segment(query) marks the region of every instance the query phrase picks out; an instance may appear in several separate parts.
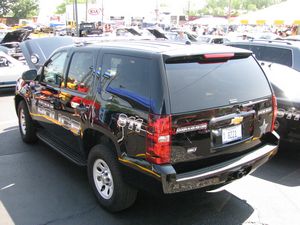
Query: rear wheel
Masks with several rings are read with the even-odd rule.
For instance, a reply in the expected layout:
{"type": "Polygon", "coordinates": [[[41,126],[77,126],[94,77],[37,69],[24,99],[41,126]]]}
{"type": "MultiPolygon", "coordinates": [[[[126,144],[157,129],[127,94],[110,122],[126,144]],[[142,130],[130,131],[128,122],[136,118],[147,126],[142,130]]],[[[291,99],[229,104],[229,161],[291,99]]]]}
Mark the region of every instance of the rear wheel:
{"type": "Polygon", "coordinates": [[[103,145],[95,145],[91,150],[89,154],[88,161],[88,175],[90,183],[99,202],[103,207],[112,212],[115,212],[123,210],[131,206],[135,202],[137,191],[125,183],[122,178],[118,162],[116,156],[112,150],[107,147],[103,145]]]}
{"type": "Polygon", "coordinates": [[[32,120],[30,115],[26,104],[25,101],[21,101],[18,106],[18,114],[19,128],[21,136],[23,141],[27,143],[33,143],[37,141],[36,130],[33,120],[32,120]]]}

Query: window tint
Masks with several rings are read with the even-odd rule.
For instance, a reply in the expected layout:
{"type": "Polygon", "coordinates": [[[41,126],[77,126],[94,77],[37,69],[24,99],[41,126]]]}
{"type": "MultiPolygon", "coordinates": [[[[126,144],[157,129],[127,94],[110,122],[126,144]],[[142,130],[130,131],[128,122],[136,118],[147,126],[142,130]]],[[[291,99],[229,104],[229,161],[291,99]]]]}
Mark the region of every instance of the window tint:
{"type": "Polygon", "coordinates": [[[186,112],[228,105],[230,101],[239,102],[243,102],[271,95],[271,91],[266,78],[262,71],[252,56],[247,58],[230,60],[224,63],[206,63],[208,64],[191,63],[166,64],[167,76],[171,102],[171,113],[177,113],[186,112]]]}
{"type": "Polygon", "coordinates": [[[251,50],[257,59],[265,61],[272,62],[292,67],[292,50],[283,48],[273,47],[263,46],[251,45],[231,44],[230,43],[231,46],[246,49],[251,50]]]}
{"type": "Polygon", "coordinates": [[[59,86],[63,80],[63,72],[65,60],[66,60],[67,52],[59,52],[52,56],[50,60],[44,68],[43,77],[42,76],[42,81],[47,83],[59,86]]]}
{"type": "Polygon", "coordinates": [[[292,65],[292,51],[289,49],[273,47],[259,46],[251,46],[250,49],[255,55],[258,60],[260,60],[277,63],[291,67],[292,65]]]}
{"type": "Polygon", "coordinates": [[[87,92],[89,89],[92,83],[93,78],[92,74],[93,68],[93,54],[88,52],[75,52],[72,57],[70,67],[68,72],[66,88],[72,89],[81,92],[87,92]]]}
{"type": "Polygon", "coordinates": [[[135,101],[149,108],[150,101],[149,94],[149,68],[150,60],[146,59],[127,56],[118,55],[106,54],[103,61],[103,73],[108,74],[112,77],[106,89],[106,91],[117,95],[121,97],[135,101]]]}

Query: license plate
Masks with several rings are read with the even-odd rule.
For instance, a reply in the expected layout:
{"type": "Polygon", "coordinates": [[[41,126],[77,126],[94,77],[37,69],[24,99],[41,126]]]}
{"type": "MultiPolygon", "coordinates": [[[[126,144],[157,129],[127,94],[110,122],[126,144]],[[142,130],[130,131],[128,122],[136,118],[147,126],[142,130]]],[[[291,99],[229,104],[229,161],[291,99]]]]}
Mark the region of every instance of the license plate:
{"type": "Polygon", "coordinates": [[[222,143],[225,144],[233,141],[238,140],[242,138],[242,126],[240,125],[236,125],[238,126],[234,126],[222,129],[222,143]]]}

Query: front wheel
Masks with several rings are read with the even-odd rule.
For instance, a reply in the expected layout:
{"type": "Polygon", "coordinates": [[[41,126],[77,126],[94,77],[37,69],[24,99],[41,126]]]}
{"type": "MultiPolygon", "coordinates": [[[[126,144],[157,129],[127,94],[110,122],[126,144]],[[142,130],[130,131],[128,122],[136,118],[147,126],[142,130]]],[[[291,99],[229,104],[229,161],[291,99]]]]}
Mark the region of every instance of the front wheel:
{"type": "Polygon", "coordinates": [[[23,141],[27,143],[33,143],[37,141],[36,130],[35,126],[32,119],[30,115],[26,104],[25,101],[21,101],[18,106],[18,114],[19,128],[21,136],[23,141]]]}
{"type": "Polygon", "coordinates": [[[95,145],[91,150],[88,159],[88,176],[90,183],[99,202],[103,207],[112,212],[116,212],[121,211],[131,206],[135,202],[137,191],[125,183],[122,178],[119,165],[116,156],[113,151],[105,146],[101,145],[95,145]]]}

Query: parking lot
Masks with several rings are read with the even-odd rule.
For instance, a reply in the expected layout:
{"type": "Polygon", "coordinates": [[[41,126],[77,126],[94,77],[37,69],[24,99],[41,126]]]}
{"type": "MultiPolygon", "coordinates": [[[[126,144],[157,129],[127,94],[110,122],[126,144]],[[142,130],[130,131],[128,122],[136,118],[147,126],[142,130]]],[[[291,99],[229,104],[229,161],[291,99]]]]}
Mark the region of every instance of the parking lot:
{"type": "Polygon", "coordinates": [[[28,145],[23,143],[20,137],[13,101],[14,95],[13,91],[0,91],[0,224],[18,224],[22,225],[53,224],[115,224],[219,224],[249,224],[278,225],[284,224],[295,225],[300,223],[300,146],[295,144],[282,143],[278,154],[269,162],[252,174],[221,189],[216,192],[207,193],[191,192],[168,196],[153,196],[147,193],[139,193],[136,204],[124,212],[112,214],[102,209],[97,203],[89,186],[85,168],[78,167],[39,141],[36,145],[28,145]]]}

